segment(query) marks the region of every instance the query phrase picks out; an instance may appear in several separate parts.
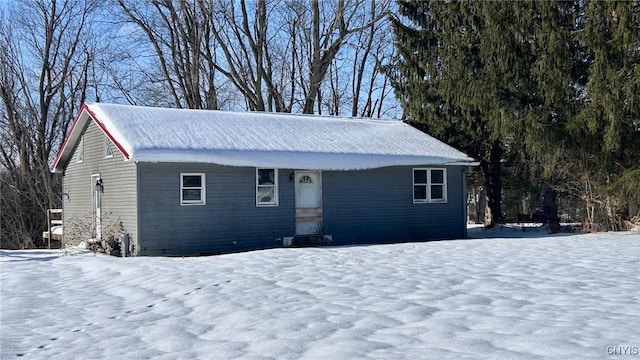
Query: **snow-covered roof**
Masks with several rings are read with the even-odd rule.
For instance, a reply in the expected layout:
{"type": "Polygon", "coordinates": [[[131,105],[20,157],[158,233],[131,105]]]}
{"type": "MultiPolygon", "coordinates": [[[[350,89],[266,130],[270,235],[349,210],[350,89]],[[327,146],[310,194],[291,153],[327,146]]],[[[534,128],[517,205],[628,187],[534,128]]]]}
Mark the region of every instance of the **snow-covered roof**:
{"type": "Polygon", "coordinates": [[[213,163],[221,165],[305,169],[312,170],[350,170],[376,168],[399,165],[419,165],[472,164],[474,160],[456,149],[398,120],[365,119],[277,113],[176,109],[95,103],[84,105],[52,167],[53,171],[62,171],[87,121],[94,120],[127,159],[139,162],[178,162],[213,163]]]}

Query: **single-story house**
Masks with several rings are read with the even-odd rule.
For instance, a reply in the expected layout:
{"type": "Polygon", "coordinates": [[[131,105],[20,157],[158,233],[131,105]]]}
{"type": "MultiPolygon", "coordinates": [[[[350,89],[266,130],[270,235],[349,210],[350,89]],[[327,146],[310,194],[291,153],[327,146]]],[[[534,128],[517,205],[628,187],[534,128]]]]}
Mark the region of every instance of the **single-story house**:
{"type": "Polygon", "coordinates": [[[50,169],[63,175],[63,221],[65,242],[78,242],[86,237],[103,238],[116,228],[129,236],[133,255],[189,255],[222,253],[293,245],[304,242],[328,242],[334,245],[414,241],[466,237],[466,197],[465,174],[474,159],[399,120],[362,119],[276,113],[175,109],[95,103],[83,105],[50,169]]]}

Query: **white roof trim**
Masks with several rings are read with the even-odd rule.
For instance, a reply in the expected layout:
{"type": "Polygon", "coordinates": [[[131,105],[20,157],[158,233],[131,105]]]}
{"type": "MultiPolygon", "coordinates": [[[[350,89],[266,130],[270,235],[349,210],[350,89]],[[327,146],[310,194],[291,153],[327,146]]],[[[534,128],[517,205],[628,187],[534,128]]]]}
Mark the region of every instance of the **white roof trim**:
{"type": "Polygon", "coordinates": [[[472,161],[470,162],[451,162],[444,164],[446,165],[450,165],[455,166],[453,165],[468,166],[479,166],[480,162],[476,161],[472,161]]]}

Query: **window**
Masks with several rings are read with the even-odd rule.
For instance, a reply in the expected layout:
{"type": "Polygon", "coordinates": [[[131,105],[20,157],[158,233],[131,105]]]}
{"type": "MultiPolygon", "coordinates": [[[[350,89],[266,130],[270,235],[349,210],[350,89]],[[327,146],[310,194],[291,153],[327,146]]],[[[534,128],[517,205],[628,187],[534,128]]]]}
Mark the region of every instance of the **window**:
{"type": "Polygon", "coordinates": [[[84,158],[84,136],[82,136],[79,143],[77,150],[77,162],[83,162],[84,158]]]}
{"type": "Polygon", "coordinates": [[[413,199],[414,203],[447,202],[446,176],[446,169],[437,169],[425,168],[423,169],[413,169],[413,199]]]}
{"type": "Polygon", "coordinates": [[[205,174],[199,173],[181,173],[181,193],[180,195],[181,205],[204,205],[206,201],[205,174]]]}
{"type": "Polygon", "coordinates": [[[256,206],[278,206],[278,192],[277,181],[278,173],[277,169],[256,169],[256,206]]]}
{"type": "Polygon", "coordinates": [[[309,176],[308,175],[304,175],[300,177],[299,182],[300,183],[313,183],[313,179],[309,176]]]}
{"type": "Polygon", "coordinates": [[[104,157],[109,158],[109,157],[113,157],[113,151],[112,153],[111,143],[109,139],[105,135],[104,142],[104,157]]]}

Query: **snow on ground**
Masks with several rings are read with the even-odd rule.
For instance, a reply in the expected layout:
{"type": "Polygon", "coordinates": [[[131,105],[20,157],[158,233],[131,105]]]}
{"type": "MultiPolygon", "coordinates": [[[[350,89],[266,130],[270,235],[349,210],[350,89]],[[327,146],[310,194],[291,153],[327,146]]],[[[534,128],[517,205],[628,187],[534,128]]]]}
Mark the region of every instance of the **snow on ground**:
{"type": "Polygon", "coordinates": [[[640,342],[640,232],[548,235],[542,231],[504,229],[491,231],[472,230],[478,237],[499,236],[495,238],[369,246],[280,249],[198,258],[117,258],[76,251],[1,251],[0,358],[57,359],[521,359],[601,359],[624,351],[637,353],[640,342]]]}

